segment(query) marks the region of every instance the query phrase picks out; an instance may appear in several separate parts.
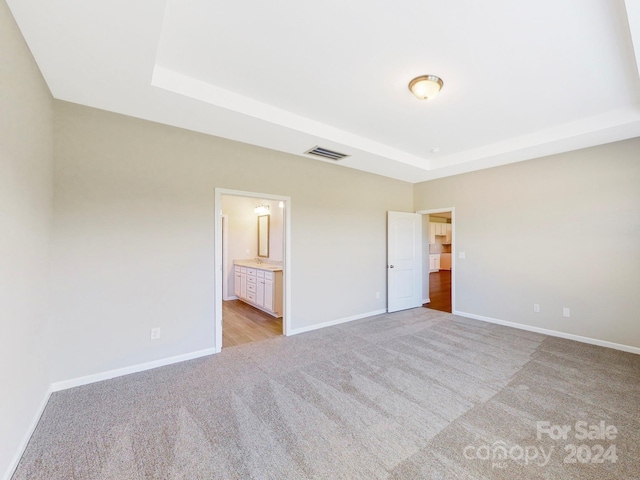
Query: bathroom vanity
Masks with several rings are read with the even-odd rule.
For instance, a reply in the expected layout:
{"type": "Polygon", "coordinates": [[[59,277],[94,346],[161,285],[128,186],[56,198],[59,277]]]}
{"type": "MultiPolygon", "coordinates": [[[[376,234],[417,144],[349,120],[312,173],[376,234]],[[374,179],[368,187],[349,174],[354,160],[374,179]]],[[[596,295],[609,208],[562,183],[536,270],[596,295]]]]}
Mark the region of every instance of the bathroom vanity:
{"type": "Polygon", "coordinates": [[[283,309],[282,271],[282,267],[278,265],[241,260],[234,260],[234,294],[241,300],[277,318],[281,317],[283,309]]]}

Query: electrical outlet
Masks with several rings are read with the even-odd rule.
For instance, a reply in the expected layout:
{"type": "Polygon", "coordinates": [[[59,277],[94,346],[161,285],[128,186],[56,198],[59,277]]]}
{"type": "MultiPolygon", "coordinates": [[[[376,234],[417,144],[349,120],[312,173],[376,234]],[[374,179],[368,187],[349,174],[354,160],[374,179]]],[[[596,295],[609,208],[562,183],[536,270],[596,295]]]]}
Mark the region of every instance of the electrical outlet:
{"type": "Polygon", "coordinates": [[[459,259],[465,259],[466,257],[466,256],[465,252],[459,252],[459,259]]]}
{"type": "Polygon", "coordinates": [[[540,305],[538,304],[534,304],[533,306],[533,310],[535,313],[539,313],[540,311],[540,305]]]}
{"type": "Polygon", "coordinates": [[[564,307],[563,310],[563,317],[569,318],[570,316],[570,308],[564,307]]]}
{"type": "Polygon", "coordinates": [[[152,340],[159,339],[161,336],[161,328],[157,327],[155,328],[151,328],[151,332],[150,337],[152,340]]]}

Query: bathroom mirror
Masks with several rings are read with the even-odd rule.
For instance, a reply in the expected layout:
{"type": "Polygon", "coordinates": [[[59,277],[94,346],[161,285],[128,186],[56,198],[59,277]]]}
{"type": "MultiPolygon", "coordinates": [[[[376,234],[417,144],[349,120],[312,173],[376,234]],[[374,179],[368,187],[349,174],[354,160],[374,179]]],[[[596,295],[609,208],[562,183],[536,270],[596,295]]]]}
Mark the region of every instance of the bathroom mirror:
{"type": "Polygon", "coordinates": [[[269,257],[269,239],[270,217],[269,215],[258,216],[258,257],[269,257]]]}

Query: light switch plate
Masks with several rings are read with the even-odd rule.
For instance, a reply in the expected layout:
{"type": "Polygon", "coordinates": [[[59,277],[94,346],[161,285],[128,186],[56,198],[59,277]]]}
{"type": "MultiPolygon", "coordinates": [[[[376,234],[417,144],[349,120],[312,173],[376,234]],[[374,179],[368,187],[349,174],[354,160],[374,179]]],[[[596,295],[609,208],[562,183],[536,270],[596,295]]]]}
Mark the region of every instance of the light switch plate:
{"type": "Polygon", "coordinates": [[[459,259],[465,259],[466,257],[466,256],[465,252],[459,252],[459,259]]]}

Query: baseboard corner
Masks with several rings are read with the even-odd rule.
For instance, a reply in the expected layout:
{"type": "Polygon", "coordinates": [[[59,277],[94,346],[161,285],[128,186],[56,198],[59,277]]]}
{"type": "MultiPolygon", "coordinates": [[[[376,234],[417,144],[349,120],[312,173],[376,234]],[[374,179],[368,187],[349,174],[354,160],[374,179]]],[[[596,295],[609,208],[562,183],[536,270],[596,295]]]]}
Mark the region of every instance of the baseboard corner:
{"type": "Polygon", "coordinates": [[[52,385],[49,386],[27,430],[27,431],[19,445],[5,473],[1,478],[3,480],[10,480],[13,476],[28,445],[46,408],[46,407],[53,392],[52,385]]]}
{"type": "Polygon", "coordinates": [[[546,335],[580,342],[640,355],[640,348],[628,345],[608,341],[595,338],[582,336],[574,334],[538,327],[497,319],[494,318],[456,310],[452,314],[464,317],[518,329],[546,335]]]}
{"type": "Polygon", "coordinates": [[[143,363],[79,377],[61,381],[54,382],[51,387],[53,392],[64,390],[97,382],[152,369],[198,358],[214,354],[219,353],[215,347],[211,347],[203,350],[196,351],[143,363]]]}
{"type": "Polygon", "coordinates": [[[308,332],[319,329],[337,325],[382,314],[387,312],[386,308],[374,311],[347,317],[346,317],[322,323],[290,330],[287,335],[290,336],[308,332]]]}

